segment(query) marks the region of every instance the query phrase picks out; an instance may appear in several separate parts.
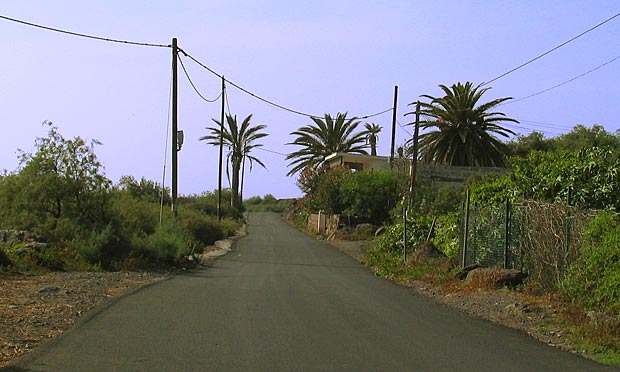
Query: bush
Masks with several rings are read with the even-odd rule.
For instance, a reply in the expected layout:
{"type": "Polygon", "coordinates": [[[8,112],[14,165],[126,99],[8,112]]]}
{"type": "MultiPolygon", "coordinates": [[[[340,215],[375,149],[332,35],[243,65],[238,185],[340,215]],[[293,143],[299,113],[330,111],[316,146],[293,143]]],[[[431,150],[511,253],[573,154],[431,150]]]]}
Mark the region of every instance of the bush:
{"type": "Polygon", "coordinates": [[[183,254],[189,253],[191,244],[193,240],[191,234],[187,230],[180,228],[173,219],[167,219],[162,224],[157,226],[154,234],[150,235],[148,239],[149,247],[159,259],[166,261],[171,261],[183,254]]]}
{"type": "Polygon", "coordinates": [[[344,213],[349,214],[376,225],[380,225],[386,221],[389,217],[390,211],[398,202],[401,189],[398,184],[402,184],[403,176],[391,171],[378,171],[376,172],[357,172],[349,174],[346,177],[336,176],[341,178],[340,182],[339,197],[341,204],[344,209],[344,213]]]}
{"type": "Polygon", "coordinates": [[[185,210],[179,214],[179,218],[178,222],[179,226],[191,234],[192,239],[195,243],[199,243],[203,246],[211,245],[216,241],[222,239],[225,235],[216,217],[206,215],[190,210],[185,210]]]}
{"type": "Polygon", "coordinates": [[[587,310],[601,311],[614,316],[620,316],[620,216],[607,212],[600,214],[587,225],[584,242],[581,251],[581,255],[569,270],[564,285],[564,290],[569,299],[582,305],[587,310]]]}

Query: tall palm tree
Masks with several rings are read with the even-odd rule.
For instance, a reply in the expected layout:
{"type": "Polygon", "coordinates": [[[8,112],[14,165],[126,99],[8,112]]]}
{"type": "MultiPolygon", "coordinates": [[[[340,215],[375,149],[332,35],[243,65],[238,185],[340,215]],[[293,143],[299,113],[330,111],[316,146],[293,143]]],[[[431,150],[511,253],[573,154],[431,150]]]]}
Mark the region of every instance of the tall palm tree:
{"type": "Polygon", "coordinates": [[[222,135],[223,143],[229,150],[227,158],[232,170],[231,190],[233,207],[240,209],[242,202],[240,198],[240,173],[242,164],[246,158],[251,164],[254,162],[266,168],[263,162],[250,154],[252,150],[263,145],[255,142],[257,140],[267,136],[269,134],[262,132],[267,126],[261,125],[251,126],[252,114],[245,118],[242,123],[238,126],[237,117],[229,114],[226,117],[227,126],[222,126],[223,130],[220,130],[220,121],[213,119],[217,126],[205,128],[210,133],[198,139],[214,146],[219,146],[220,142],[220,134],[222,135]]]}
{"type": "MultiPolygon", "coordinates": [[[[454,84],[449,88],[444,85],[439,85],[446,95],[442,97],[434,97],[430,95],[421,96],[430,99],[430,103],[421,102],[421,115],[427,118],[419,122],[421,129],[435,128],[436,130],[420,135],[419,140],[419,148],[421,160],[426,163],[444,164],[456,166],[483,166],[502,167],[506,165],[505,156],[508,152],[508,146],[493,135],[507,137],[516,133],[499,125],[502,121],[519,123],[516,119],[508,118],[503,113],[490,111],[503,102],[513,97],[500,98],[478,105],[479,98],[491,88],[483,88],[479,85],[474,87],[472,82],[454,84]]],[[[411,112],[405,115],[416,114],[411,112]]]]}
{"type": "Polygon", "coordinates": [[[377,145],[378,137],[378,133],[380,133],[382,129],[383,128],[378,125],[373,123],[367,123],[363,126],[366,128],[366,140],[369,145],[370,145],[371,149],[371,155],[373,156],[377,156],[376,145],[377,145]]]}
{"type": "Polygon", "coordinates": [[[365,148],[365,132],[353,133],[360,123],[356,117],[347,119],[347,113],[338,113],[335,119],[329,114],[325,114],[324,118],[312,117],[313,125],[304,126],[290,134],[297,136],[293,142],[287,143],[287,145],[296,145],[302,148],[287,155],[285,160],[292,160],[288,166],[293,168],[286,174],[290,176],[308,167],[318,166],[322,164],[327,156],[336,152],[345,152],[352,153],[367,154],[365,148]]]}

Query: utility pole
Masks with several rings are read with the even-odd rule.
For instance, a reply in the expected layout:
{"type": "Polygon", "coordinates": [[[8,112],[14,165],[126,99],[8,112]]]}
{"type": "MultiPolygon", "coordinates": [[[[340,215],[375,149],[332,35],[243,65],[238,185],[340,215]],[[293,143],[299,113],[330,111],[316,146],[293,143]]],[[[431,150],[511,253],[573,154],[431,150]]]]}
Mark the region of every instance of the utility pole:
{"type": "Polygon", "coordinates": [[[225,109],[225,79],[222,75],[222,82],[221,105],[220,128],[219,158],[218,184],[218,193],[217,216],[219,222],[222,218],[221,208],[222,202],[222,185],[223,151],[223,133],[224,129],[225,109]]]}
{"type": "Polygon", "coordinates": [[[396,132],[397,112],[397,106],[398,90],[398,86],[395,86],[394,93],[393,115],[392,120],[392,130],[390,158],[390,168],[394,167],[393,166],[394,157],[395,137],[396,132]]]}
{"type": "Polygon", "coordinates": [[[172,110],[172,134],[171,132],[172,144],[171,148],[172,150],[172,209],[175,219],[178,215],[178,207],[177,203],[178,189],[178,147],[177,143],[178,121],[178,90],[177,67],[178,52],[177,39],[173,37],[172,42],[172,110]]]}

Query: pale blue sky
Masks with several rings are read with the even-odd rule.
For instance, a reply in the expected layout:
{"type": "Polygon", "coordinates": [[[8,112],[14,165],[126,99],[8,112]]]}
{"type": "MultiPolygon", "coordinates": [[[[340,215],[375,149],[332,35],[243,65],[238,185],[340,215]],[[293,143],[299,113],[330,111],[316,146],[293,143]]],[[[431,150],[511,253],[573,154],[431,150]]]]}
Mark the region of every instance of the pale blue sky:
{"type": "MultiPolygon", "coordinates": [[[[439,95],[438,85],[469,81],[477,84],[493,78],[620,12],[618,1],[283,1],[43,1],[21,0],[0,4],[0,15],[77,32],[166,45],[176,36],[180,47],[232,81],[261,96],[291,108],[316,115],[346,111],[358,117],[392,107],[394,84],[399,86],[398,120],[402,124],[409,122],[407,105],[423,94],[439,95]]],[[[98,139],[104,144],[96,150],[105,167],[107,176],[116,182],[123,174],[160,181],[163,166],[168,107],[171,57],[170,49],[129,46],[72,37],[0,20],[3,50],[0,62],[0,121],[0,169],[14,170],[17,166],[16,149],[31,150],[36,136],[45,136],[44,120],[54,121],[64,135],[98,139]]],[[[536,129],[552,136],[569,131],[575,124],[600,124],[612,132],[620,129],[620,59],[580,79],[539,96],[501,107],[506,114],[523,122],[508,127],[524,135],[536,129]]],[[[519,98],[556,85],[620,56],[620,16],[557,51],[491,84],[485,100],[508,96],[519,98]]],[[[191,89],[184,76],[180,74],[179,129],[185,130],[186,142],[179,156],[179,193],[196,193],[217,188],[217,149],[197,141],[213,118],[219,118],[220,103],[203,103],[191,89]]],[[[230,111],[242,118],[253,112],[254,123],[268,125],[265,149],[285,153],[294,151],[289,134],[311,120],[270,107],[229,86],[230,111]]],[[[300,196],[293,177],[286,177],[287,167],[283,156],[257,150],[269,170],[255,168],[246,181],[246,196],[271,193],[278,197],[300,196]]],[[[217,97],[221,81],[185,58],[191,77],[206,97],[217,97]]],[[[391,112],[370,120],[385,127],[380,135],[379,154],[389,155],[391,112]]],[[[397,146],[407,138],[405,131],[397,129],[397,146]]],[[[165,184],[170,186],[169,165],[165,184]]]]}

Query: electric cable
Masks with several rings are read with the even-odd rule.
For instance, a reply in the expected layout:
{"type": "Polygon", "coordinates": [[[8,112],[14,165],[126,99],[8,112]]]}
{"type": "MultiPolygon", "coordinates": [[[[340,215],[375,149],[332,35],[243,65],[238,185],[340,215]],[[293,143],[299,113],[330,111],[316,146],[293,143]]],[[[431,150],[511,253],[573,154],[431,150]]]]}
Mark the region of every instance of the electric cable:
{"type": "Polygon", "coordinates": [[[260,150],[262,151],[271,153],[283,156],[287,156],[288,155],[280,152],[279,152],[271,150],[261,147],[255,147],[255,149],[260,150]]]}
{"type": "Polygon", "coordinates": [[[506,105],[525,100],[534,97],[552,90],[562,86],[576,80],[593,72],[619,59],[620,59],[620,56],[618,56],[604,63],[581,74],[577,76],[558,84],[551,87],[529,95],[518,99],[516,99],[502,103],[498,106],[506,105]]]}
{"type": "Polygon", "coordinates": [[[488,81],[481,84],[480,86],[487,85],[507,75],[520,69],[541,58],[564,46],[577,39],[592,31],[601,26],[620,16],[620,12],[614,15],[596,25],[574,37],[547,51],[528,61],[488,81]]]}
{"type": "MultiPolygon", "coordinates": [[[[320,119],[323,116],[314,115],[310,114],[297,110],[289,108],[284,106],[262,97],[225,78],[224,76],[218,73],[204,64],[194,57],[182,49],[178,48],[187,58],[189,58],[197,64],[214,75],[221,79],[223,79],[231,85],[254,98],[279,109],[295,114],[311,118],[316,118],[320,119]]],[[[393,110],[393,108],[388,108],[390,109],[383,110],[379,112],[359,117],[356,118],[360,119],[365,119],[377,116],[393,110]]]]}
{"type": "Polygon", "coordinates": [[[204,97],[199,91],[193,82],[188,73],[181,58],[180,59],[180,55],[178,59],[181,65],[182,69],[190,84],[199,97],[205,101],[211,103],[218,101],[222,94],[221,92],[216,98],[211,100],[204,97]]]}
{"type": "Polygon", "coordinates": [[[70,31],[60,29],[42,25],[29,22],[1,15],[0,14],[0,19],[2,19],[21,24],[54,32],[66,34],[79,37],[103,41],[108,42],[118,43],[130,45],[150,47],[168,48],[172,48],[172,45],[149,43],[132,41],[116,39],[98,36],[91,35],[70,31]]]}

